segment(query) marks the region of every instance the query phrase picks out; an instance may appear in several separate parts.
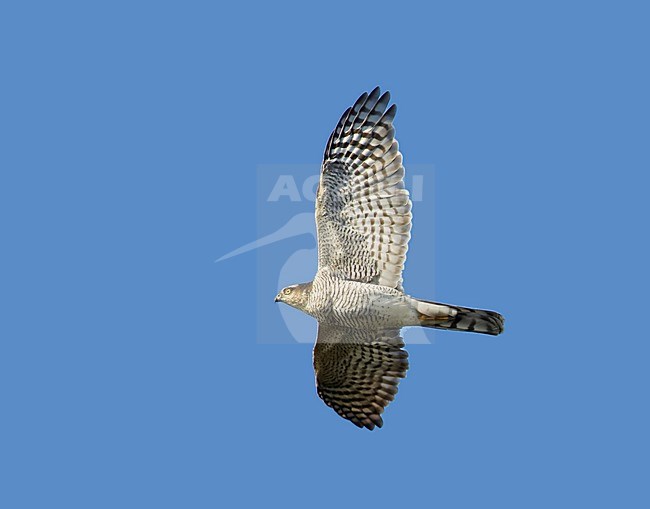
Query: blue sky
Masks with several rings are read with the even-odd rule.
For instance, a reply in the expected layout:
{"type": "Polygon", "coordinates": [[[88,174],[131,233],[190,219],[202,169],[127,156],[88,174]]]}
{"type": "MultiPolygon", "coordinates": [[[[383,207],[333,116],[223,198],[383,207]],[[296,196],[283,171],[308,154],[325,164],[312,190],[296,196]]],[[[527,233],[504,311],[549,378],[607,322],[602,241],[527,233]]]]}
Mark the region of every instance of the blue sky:
{"type": "Polygon", "coordinates": [[[645,328],[648,274],[648,10],[641,3],[513,2],[459,2],[417,7],[397,3],[290,5],[143,2],[97,4],[59,2],[0,7],[1,86],[0,113],[0,408],[0,506],[9,508],[56,507],[331,507],[404,505],[448,508],[648,507],[648,334],[645,328]],[[315,394],[310,345],[285,339],[267,260],[314,248],[309,234],[215,263],[217,258],[269,232],[268,209],[259,192],[261,165],[305,167],[318,165],[327,138],[341,112],[362,92],[377,85],[390,90],[399,109],[395,123],[406,168],[427,168],[423,201],[414,203],[414,228],[405,274],[407,292],[421,297],[498,310],[506,316],[506,331],[501,337],[426,331],[428,344],[410,345],[411,368],[379,431],[359,430],[326,408],[315,394]],[[265,323],[274,324],[277,341],[261,341],[265,323]]]}

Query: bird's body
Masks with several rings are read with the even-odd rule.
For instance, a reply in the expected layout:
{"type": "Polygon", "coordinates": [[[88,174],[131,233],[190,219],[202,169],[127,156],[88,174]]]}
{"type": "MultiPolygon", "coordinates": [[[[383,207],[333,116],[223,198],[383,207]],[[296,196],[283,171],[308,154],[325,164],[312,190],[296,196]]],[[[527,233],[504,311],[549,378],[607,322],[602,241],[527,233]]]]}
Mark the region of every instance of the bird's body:
{"type": "Polygon", "coordinates": [[[411,203],[403,182],[404,170],[392,123],[396,110],[395,105],[387,108],[390,96],[376,88],[369,94],[364,94],[344,114],[330,137],[325,152],[316,204],[319,267],[313,281],[288,287],[281,291],[276,298],[316,318],[320,325],[313,357],[318,395],[342,416],[358,426],[372,429],[383,424],[381,413],[397,392],[397,385],[408,369],[407,354],[399,330],[408,325],[460,330],[495,335],[503,331],[503,317],[498,313],[420,300],[407,295],[402,289],[402,273],[411,229],[411,203]]]}
{"type": "Polygon", "coordinates": [[[322,324],[328,324],[341,325],[354,328],[367,328],[376,329],[406,326],[405,321],[413,322],[416,317],[412,310],[411,299],[402,292],[389,287],[341,279],[329,268],[325,268],[318,271],[312,283],[306,308],[303,310],[314,317],[322,324]]]}

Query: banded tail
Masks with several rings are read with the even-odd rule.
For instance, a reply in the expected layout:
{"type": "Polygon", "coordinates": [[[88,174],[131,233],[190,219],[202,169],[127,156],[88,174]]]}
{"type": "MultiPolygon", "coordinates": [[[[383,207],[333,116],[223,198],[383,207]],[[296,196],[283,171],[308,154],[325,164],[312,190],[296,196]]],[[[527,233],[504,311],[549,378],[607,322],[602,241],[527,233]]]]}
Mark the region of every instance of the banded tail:
{"type": "Polygon", "coordinates": [[[487,334],[492,335],[497,335],[504,331],[504,317],[497,312],[485,310],[479,310],[446,304],[417,300],[416,306],[420,323],[421,326],[435,328],[457,330],[487,334]]]}

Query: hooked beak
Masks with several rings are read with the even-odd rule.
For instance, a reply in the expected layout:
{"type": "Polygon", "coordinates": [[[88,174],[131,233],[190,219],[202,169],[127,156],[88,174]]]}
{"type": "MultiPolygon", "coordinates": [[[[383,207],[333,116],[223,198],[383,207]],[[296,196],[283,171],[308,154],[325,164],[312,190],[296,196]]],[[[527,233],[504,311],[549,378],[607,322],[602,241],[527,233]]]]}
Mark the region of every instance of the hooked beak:
{"type": "Polygon", "coordinates": [[[280,302],[280,298],[279,295],[276,295],[275,300],[274,298],[274,302],[280,302]]]}

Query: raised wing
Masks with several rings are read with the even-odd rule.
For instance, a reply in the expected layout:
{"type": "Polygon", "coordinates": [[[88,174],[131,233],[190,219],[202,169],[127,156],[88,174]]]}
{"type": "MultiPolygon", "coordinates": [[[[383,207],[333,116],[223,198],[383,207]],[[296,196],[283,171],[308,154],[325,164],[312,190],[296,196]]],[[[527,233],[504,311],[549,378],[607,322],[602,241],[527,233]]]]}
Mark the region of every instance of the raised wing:
{"type": "Polygon", "coordinates": [[[359,427],[365,427],[372,430],[376,426],[380,427],[384,424],[381,415],[387,405],[394,399],[400,379],[405,377],[408,366],[408,353],[402,349],[404,343],[397,329],[373,331],[319,324],[318,336],[313,355],[317,391],[322,400],[342,417],[349,420],[359,427]]]}
{"type": "Polygon", "coordinates": [[[408,192],[404,187],[404,168],[392,124],[396,111],[395,104],[386,109],[391,97],[388,92],[381,95],[378,86],[369,94],[365,93],[344,113],[330,137],[325,151],[316,206],[316,219],[318,234],[319,268],[330,267],[340,278],[388,286],[401,289],[403,267],[410,237],[411,221],[411,203],[408,192]]]}

